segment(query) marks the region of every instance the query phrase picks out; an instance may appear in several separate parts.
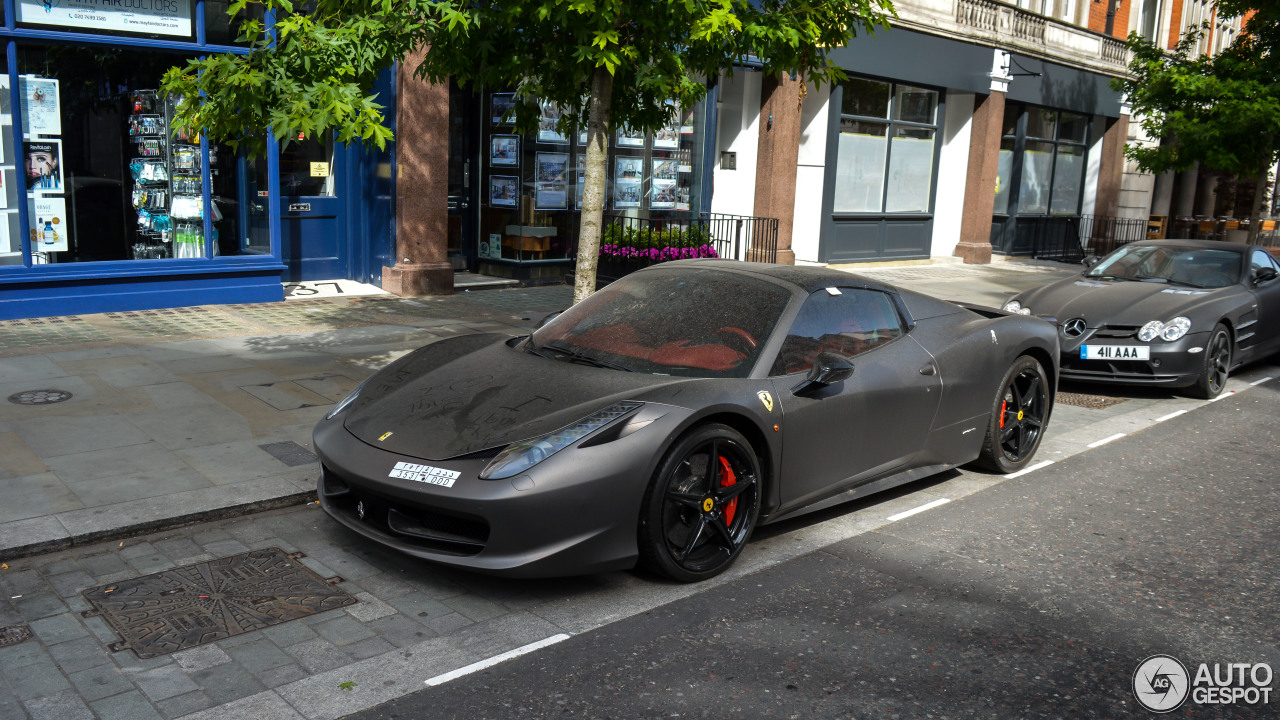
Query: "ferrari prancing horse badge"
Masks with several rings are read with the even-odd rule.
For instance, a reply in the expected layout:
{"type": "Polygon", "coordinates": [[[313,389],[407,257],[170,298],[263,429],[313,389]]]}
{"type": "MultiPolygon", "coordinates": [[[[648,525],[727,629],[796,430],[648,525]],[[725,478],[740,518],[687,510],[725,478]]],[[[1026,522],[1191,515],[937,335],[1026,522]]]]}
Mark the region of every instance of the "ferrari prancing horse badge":
{"type": "Polygon", "coordinates": [[[773,406],[774,405],[772,397],[769,391],[759,391],[757,394],[759,398],[768,412],[772,412],[773,406]]]}

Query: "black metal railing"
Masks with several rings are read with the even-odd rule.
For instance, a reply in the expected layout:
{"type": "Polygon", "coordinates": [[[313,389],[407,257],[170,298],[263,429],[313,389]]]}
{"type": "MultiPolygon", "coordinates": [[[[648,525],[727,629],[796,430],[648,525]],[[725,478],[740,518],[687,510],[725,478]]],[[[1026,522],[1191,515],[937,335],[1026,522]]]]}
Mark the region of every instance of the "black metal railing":
{"type": "Polygon", "coordinates": [[[611,277],[619,277],[642,267],[670,260],[711,257],[756,262],[775,262],[777,257],[778,220],[774,218],[741,216],[713,213],[667,217],[635,217],[617,213],[606,213],[602,230],[599,274],[611,277]]]}
{"type": "Polygon", "coordinates": [[[1026,232],[1031,235],[1032,258],[1071,263],[1079,263],[1088,255],[1102,256],[1127,243],[1146,238],[1147,221],[1140,219],[1093,215],[1060,217],[1018,217],[1019,232],[1026,232]]]}

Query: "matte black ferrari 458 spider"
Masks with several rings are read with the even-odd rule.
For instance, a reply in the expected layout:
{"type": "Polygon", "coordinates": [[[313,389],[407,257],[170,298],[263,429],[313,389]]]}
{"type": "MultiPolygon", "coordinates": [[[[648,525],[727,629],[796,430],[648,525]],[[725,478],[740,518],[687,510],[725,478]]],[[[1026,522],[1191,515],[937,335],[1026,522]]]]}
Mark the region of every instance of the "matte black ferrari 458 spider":
{"type": "Polygon", "coordinates": [[[1233,242],[1189,240],[1135,242],[1121,247],[1076,277],[1018,294],[1003,306],[1006,311],[1055,318],[1060,328],[1062,378],[1071,380],[1185,387],[1201,399],[1221,394],[1231,369],[1280,350],[1280,265],[1265,249],[1233,242]]]}
{"type": "Polygon", "coordinates": [[[1021,469],[1036,451],[1050,418],[1058,368],[1057,329],[1041,319],[952,304],[831,270],[693,259],[648,267],[608,286],[526,336],[468,335],[436,342],[396,360],[335,406],[313,433],[322,465],[318,496],[329,515],[366,538],[437,563],[514,576],[549,576],[588,573],[644,565],[684,582],[709,578],[735,561],[756,526],[875,492],[976,460],[1001,473],[1021,469]]]}

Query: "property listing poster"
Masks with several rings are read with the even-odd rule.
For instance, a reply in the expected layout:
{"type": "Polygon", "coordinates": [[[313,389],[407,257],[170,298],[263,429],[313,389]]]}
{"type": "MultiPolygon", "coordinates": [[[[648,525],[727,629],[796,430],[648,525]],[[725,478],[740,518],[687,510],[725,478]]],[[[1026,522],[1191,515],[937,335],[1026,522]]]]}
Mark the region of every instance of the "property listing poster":
{"type": "Polygon", "coordinates": [[[567,209],[567,183],[569,155],[565,153],[538,152],[536,156],[535,169],[535,209],[567,209]]]}
{"type": "Polygon", "coordinates": [[[637,208],[641,206],[641,188],[643,173],[643,157],[616,157],[615,162],[614,195],[614,209],[637,208]]]}

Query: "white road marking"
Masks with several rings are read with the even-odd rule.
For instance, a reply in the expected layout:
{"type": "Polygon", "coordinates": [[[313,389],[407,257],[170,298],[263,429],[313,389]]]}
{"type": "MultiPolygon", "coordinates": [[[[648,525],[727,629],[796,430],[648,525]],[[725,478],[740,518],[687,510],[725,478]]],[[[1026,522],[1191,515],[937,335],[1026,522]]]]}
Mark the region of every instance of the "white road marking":
{"type": "Polygon", "coordinates": [[[1273,379],[1273,378],[1269,376],[1250,383],[1251,386],[1255,386],[1260,385],[1269,381],[1273,379]]]}
{"type": "Polygon", "coordinates": [[[894,522],[945,504],[950,502],[951,500],[947,498],[942,498],[931,502],[907,511],[890,516],[886,519],[891,522],[894,522]]]}
{"type": "Polygon", "coordinates": [[[1179,410],[1169,414],[1156,419],[1155,422],[1158,423],[1177,417],[1188,412],[1188,410],[1179,410]]]}
{"type": "Polygon", "coordinates": [[[436,686],[484,669],[488,668],[506,661],[557,643],[570,638],[569,634],[561,633],[530,644],[505,652],[449,672],[436,676],[425,681],[426,686],[436,686]]]}
{"type": "Polygon", "coordinates": [[[1027,467],[1019,471],[1005,475],[1004,478],[1007,479],[1017,478],[1053,464],[1054,461],[1050,460],[1045,460],[1027,467]]]}
{"type": "Polygon", "coordinates": [[[1231,390],[1225,392],[1218,396],[1209,400],[1208,402],[1216,402],[1220,400],[1224,399],[1228,397],[1236,392],[1235,390],[1231,390]]]}
{"type": "Polygon", "coordinates": [[[1126,433],[1118,433],[1116,434],[1095,442],[1088,444],[1087,447],[1092,449],[1103,445],[1126,436],[1126,433]]]}

